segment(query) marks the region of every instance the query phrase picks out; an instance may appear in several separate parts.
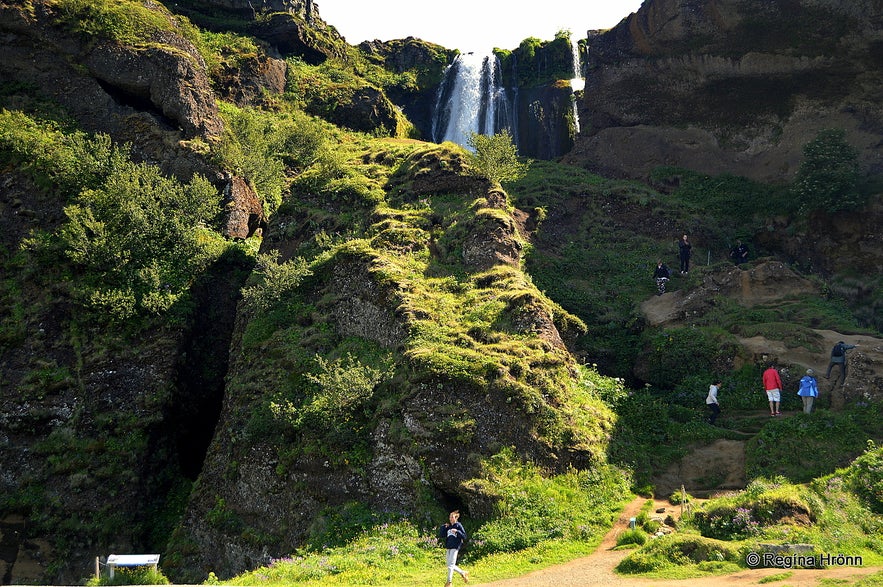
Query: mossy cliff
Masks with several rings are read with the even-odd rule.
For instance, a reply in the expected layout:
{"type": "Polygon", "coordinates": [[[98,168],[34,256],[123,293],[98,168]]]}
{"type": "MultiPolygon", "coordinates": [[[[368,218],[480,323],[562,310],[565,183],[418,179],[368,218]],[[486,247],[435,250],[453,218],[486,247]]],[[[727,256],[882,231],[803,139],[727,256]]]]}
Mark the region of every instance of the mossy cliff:
{"type": "MultiPolygon", "coordinates": [[[[512,448],[517,456],[552,471],[603,464],[613,417],[582,376],[565,343],[585,327],[536,289],[520,267],[525,237],[505,193],[467,175],[460,150],[415,145],[397,152],[365,154],[367,161],[394,160],[399,171],[389,180],[390,196],[356,205],[362,221],[345,242],[316,249],[321,232],[304,242],[305,229],[321,212],[320,201],[305,193],[285,204],[270,227],[263,249],[272,257],[285,250],[280,267],[298,271],[298,286],[273,294],[259,312],[247,296],[239,315],[223,413],[171,557],[181,557],[176,573],[226,576],[287,554],[318,531],[349,503],[431,519],[438,506],[462,507],[479,516],[493,511],[494,497],[481,482],[484,463],[499,451],[512,448]],[[312,250],[315,257],[291,257],[291,252],[312,250]],[[299,235],[299,245],[284,236],[285,231],[299,235]]],[[[262,299],[275,284],[254,281],[255,299],[262,299]]]]}

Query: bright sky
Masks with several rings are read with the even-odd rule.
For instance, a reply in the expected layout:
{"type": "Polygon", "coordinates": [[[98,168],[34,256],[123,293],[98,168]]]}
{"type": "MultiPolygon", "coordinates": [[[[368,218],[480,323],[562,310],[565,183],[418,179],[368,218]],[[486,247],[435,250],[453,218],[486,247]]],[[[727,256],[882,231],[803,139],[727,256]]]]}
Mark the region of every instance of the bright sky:
{"type": "Polygon", "coordinates": [[[544,0],[528,2],[514,2],[510,0],[446,0],[429,3],[424,0],[317,0],[319,14],[325,22],[336,27],[350,45],[356,45],[366,40],[386,41],[411,36],[452,49],[464,51],[489,51],[494,48],[516,49],[524,38],[535,37],[544,41],[553,39],[558,31],[569,30],[574,39],[585,38],[587,30],[611,28],[640,7],[642,0],[544,0]]]}

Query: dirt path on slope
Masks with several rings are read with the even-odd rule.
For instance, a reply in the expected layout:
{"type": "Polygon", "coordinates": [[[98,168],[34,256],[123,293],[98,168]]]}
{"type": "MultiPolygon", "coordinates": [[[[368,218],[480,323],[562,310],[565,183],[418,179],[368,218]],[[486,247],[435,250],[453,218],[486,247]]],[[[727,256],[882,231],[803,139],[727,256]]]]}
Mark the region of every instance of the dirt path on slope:
{"type": "MultiPolygon", "coordinates": [[[[652,579],[617,575],[612,569],[633,550],[614,550],[617,535],[628,527],[630,518],[637,516],[647,499],[639,497],[628,504],[594,553],[588,556],[533,572],[520,577],[485,583],[480,582],[480,577],[471,577],[470,585],[479,585],[499,587],[589,587],[595,586],[614,587],[729,587],[757,585],[759,580],[770,575],[791,572],[790,576],[786,579],[772,583],[794,587],[816,587],[820,579],[832,579],[852,583],[867,575],[880,571],[883,567],[834,567],[826,569],[747,569],[729,575],[711,576],[689,579],[652,579]]],[[[655,500],[654,509],[666,507],[666,515],[679,516],[680,508],[662,500],[655,500]]]]}

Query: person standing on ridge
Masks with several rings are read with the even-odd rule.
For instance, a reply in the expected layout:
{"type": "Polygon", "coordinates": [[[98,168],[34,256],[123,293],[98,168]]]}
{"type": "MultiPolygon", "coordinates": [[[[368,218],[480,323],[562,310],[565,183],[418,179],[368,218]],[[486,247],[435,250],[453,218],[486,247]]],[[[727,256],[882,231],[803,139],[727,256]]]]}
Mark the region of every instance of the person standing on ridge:
{"type": "Polygon", "coordinates": [[[721,385],[720,381],[716,380],[717,382],[710,385],[707,397],[706,398],[706,403],[711,412],[709,419],[709,423],[714,426],[717,418],[720,413],[720,409],[717,397],[718,391],[721,385]]]}
{"type": "Polygon", "coordinates": [[[748,248],[741,240],[736,240],[737,244],[732,250],[730,255],[736,265],[739,265],[743,263],[747,262],[749,253],[748,248]]]}
{"type": "Polygon", "coordinates": [[[841,376],[844,383],[845,382],[847,365],[846,364],[846,351],[855,348],[859,345],[850,345],[841,340],[832,347],[830,360],[825,377],[826,379],[830,378],[831,371],[834,365],[839,365],[840,369],[840,374],[835,380],[831,388],[835,387],[841,376]]]}
{"type": "Polygon", "coordinates": [[[684,234],[678,244],[679,249],[680,271],[681,275],[685,275],[688,274],[689,268],[689,264],[692,253],[692,246],[688,239],[687,234],[684,234]]]}
{"type": "Polygon", "coordinates": [[[460,549],[467,537],[466,531],[459,521],[460,512],[457,509],[449,513],[449,522],[442,525],[439,529],[439,535],[444,539],[446,552],[447,580],[444,587],[451,587],[453,579],[454,572],[460,574],[464,581],[468,583],[469,573],[456,565],[457,557],[460,549]]]}
{"type": "Polygon", "coordinates": [[[782,383],[779,373],[775,368],[773,364],[770,364],[767,369],[763,372],[762,377],[764,387],[768,398],[771,416],[780,416],[779,406],[780,406],[782,383]]]}
{"type": "Polygon", "coordinates": [[[810,414],[812,410],[813,404],[815,399],[818,395],[818,391],[817,382],[815,378],[813,369],[807,369],[805,376],[800,379],[798,394],[800,396],[803,402],[803,410],[805,414],[810,414]]]}

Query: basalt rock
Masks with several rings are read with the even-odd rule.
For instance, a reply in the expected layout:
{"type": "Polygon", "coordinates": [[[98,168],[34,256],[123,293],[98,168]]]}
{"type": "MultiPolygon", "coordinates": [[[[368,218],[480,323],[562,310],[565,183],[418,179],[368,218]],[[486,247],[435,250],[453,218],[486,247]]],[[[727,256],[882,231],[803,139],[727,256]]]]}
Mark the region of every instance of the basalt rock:
{"type": "Polygon", "coordinates": [[[221,98],[228,100],[241,107],[260,107],[268,104],[268,99],[283,93],[285,89],[287,65],[284,60],[262,55],[244,57],[234,65],[224,64],[222,73],[217,76],[218,86],[218,92],[221,98]]]}
{"type": "Polygon", "coordinates": [[[266,219],[262,206],[254,191],[242,177],[234,176],[227,176],[227,182],[223,189],[224,199],[224,219],[223,234],[230,238],[245,239],[266,227],[266,219]]]}
{"type": "Polygon", "coordinates": [[[800,164],[803,146],[821,129],[836,127],[847,130],[847,140],[859,150],[862,165],[871,173],[883,170],[883,149],[878,140],[883,118],[874,104],[879,102],[878,90],[883,74],[880,56],[881,39],[879,2],[743,2],[739,0],[653,0],[606,33],[594,33],[588,38],[586,88],[579,115],[584,129],[566,160],[590,166],[616,176],[645,178],[655,166],[674,165],[710,174],[729,173],[772,182],[789,181],[800,164]]]}
{"type": "MultiPolygon", "coordinates": [[[[166,172],[188,180],[195,172],[214,179],[215,171],[205,160],[196,144],[215,141],[223,131],[204,63],[195,48],[181,35],[168,31],[158,32],[151,46],[138,48],[99,40],[91,42],[54,24],[56,16],[47,4],[37,3],[31,13],[16,5],[0,2],[0,76],[5,80],[37,88],[41,93],[62,105],[85,131],[108,134],[116,143],[131,143],[136,157],[158,163],[166,172]]],[[[154,7],[160,14],[168,16],[160,7],[154,7]]]]}

